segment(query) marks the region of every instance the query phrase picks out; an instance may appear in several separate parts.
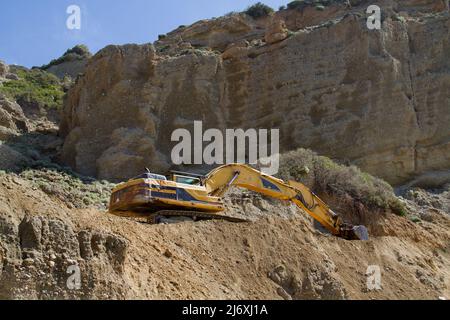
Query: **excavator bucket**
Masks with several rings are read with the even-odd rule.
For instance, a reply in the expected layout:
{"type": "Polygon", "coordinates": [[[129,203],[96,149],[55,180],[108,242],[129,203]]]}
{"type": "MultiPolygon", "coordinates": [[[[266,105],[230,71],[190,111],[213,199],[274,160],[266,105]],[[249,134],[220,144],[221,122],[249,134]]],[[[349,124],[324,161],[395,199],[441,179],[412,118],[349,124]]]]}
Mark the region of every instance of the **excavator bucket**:
{"type": "Polygon", "coordinates": [[[357,240],[369,241],[369,236],[368,231],[366,227],[362,225],[358,225],[360,226],[355,226],[353,227],[353,231],[357,240]]]}
{"type": "Polygon", "coordinates": [[[369,236],[368,231],[366,227],[362,225],[357,225],[359,226],[348,226],[344,228],[341,229],[341,233],[340,236],[348,240],[358,240],[367,241],[369,240],[369,236]]]}

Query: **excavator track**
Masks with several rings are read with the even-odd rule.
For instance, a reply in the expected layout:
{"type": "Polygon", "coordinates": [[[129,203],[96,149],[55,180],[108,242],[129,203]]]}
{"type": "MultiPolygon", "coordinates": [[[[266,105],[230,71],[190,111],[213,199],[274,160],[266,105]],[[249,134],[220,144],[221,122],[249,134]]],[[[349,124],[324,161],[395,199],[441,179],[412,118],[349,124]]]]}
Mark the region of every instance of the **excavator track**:
{"type": "Polygon", "coordinates": [[[249,220],[221,215],[210,213],[195,211],[190,211],[168,210],[163,210],[152,214],[147,218],[147,222],[151,224],[158,224],[161,217],[171,218],[176,217],[185,217],[190,218],[195,221],[202,220],[220,220],[237,223],[249,222],[249,220]]]}

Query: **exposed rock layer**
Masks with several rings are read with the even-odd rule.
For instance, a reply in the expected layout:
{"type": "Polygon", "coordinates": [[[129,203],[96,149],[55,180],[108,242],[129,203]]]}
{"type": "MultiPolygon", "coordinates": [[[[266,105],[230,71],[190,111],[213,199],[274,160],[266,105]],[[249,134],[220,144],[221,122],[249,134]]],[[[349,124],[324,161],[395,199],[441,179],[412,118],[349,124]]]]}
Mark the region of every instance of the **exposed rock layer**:
{"type": "Polygon", "coordinates": [[[239,14],[209,21],[201,21],[191,26],[176,29],[154,45],[108,46],[89,61],[85,74],[70,91],[64,109],[62,132],[66,137],[62,159],[82,173],[112,180],[121,180],[141,172],[145,166],[160,172],[170,167],[171,133],[177,128],[184,127],[192,130],[193,120],[203,120],[205,128],[280,128],[281,151],[305,147],[334,158],[355,163],[367,171],[396,184],[430,171],[448,169],[450,165],[450,64],[449,19],[444,1],[381,1],[384,18],[381,30],[367,30],[365,17],[366,1],[359,1],[362,6],[349,8],[343,5],[332,5],[322,12],[312,8],[280,11],[275,17],[255,20],[239,14]],[[282,19],[290,31],[286,33],[283,29],[282,19]]]}
{"type": "Polygon", "coordinates": [[[254,222],[239,224],[218,221],[192,222],[164,225],[151,225],[109,215],[94,209],[70,210],[59,200],[33,188],[31,183],[14,175],[0,175],[0,299],[279,299],[436,299],[449,296],[449,219],[447,214],[425,206],[418,211],[425,219],[417,223],[389,214],[368,214],[371,240],[352,242],[326,235],[314,228],[310,218],[294,207],[250,193],[243,193],[233,190],[226,196],[227,210],[255,218],[254,222]],[[380,266],[382,274],[382,287],[378,290],[368,290],[366,272],[370,265],[380,266]]]}

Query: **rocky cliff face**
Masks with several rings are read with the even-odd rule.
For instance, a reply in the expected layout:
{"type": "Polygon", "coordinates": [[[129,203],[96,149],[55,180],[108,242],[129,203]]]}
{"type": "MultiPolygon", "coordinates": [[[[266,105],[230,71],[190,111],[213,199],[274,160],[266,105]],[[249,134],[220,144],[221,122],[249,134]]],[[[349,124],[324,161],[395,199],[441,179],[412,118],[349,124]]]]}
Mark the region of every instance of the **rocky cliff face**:
{"type": "Polygon", "coordinates": [[[87,62],[87,58],[86,60],[76,60],[74,61],[64,62],[60,64],[49,67],[46,71],[55,75],[60,79],[64,79],[64,77],[68,76],[73,79],[75,79],[79,74],[83,72],[87,62]]]}
{"type": "Polygon", "coordinates": [[[125,179],[140,172],[146,166],[161,172],[170,166],[171,132],[180,127],[192,130],[193,120],[203,120],[205,128],[279,128],[282,152],[303,146],[334,158],[354,163],[369,172],[396,184],[427,172],[450,169],[450,60],[450,22],[445,1],[379,1],[383,14],[382,30],[367,30],[365,11],[369,2],[361,0],[356,8],[337,3],[320,12],[312,7],[277,12],[274,16],[256,20],[241,14],[203,21],[171,32],[153,45],[108,46],[89,61],[85,73],[69,92],[65,104],[61,131],[66,138],[62,159],[81,173],[113,180],[125,179]]]}

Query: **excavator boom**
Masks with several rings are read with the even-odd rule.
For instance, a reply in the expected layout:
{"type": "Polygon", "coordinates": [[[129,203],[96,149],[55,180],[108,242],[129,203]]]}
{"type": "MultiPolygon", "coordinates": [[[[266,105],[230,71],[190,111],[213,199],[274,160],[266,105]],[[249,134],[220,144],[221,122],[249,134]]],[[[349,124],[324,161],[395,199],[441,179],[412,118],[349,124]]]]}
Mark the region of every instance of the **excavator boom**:
{"type": "Polygon", "coordinates": [[[368,240],[368,234],[367,229],[363,226],[354,226],[344,223],[340,217],[334,212],[316,195],[311,190],[301,183],[293,181],[285,182],[277,178],[265,174],[247,165],[241,164],[230,164],[218,168],[209,173],[203,180],[203,182],[207,190],[208,194],[220,197],[224,195],[229,187],[234,186],[242,187],[267,196],[286,201],[290,201],[296,205],[311,216],[330,232],[337,236],[352,240],[368,240]]]}

